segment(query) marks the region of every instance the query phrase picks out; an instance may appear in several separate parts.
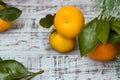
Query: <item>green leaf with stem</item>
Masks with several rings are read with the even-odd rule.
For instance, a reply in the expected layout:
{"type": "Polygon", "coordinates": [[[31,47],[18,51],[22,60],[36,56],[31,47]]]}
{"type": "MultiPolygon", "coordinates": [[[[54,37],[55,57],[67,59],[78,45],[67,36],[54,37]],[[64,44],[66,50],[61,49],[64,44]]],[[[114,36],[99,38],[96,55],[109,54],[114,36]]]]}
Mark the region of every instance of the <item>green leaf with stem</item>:
{"type": "Polygon", "coordinates": [[[53,15],[49,14],[47,15],[46,16],[46,17],[40,19],[39,23],[42,27],[46,28],[50,28],[54,23],[54,19],[55,15],[51,16],[53,15]]]}
{"type": "Polygon", "coordinates": [[[116,32],[116,33],[120,35],[120,27],[119,27],[112,25],[111,24],[111,29],[116,32]]]}
{"type": "Polygon", "coordinates": [[[111,24],[115,26],[120,28],[120,18],[118,18],[112,17],[110,21],[111,24]]]}
{"type": "Polygon", "coordinates": [[[110,25],[109,21],[100,19],[99,21],[98,19],[98,24],[96,30],[98,40],[103,44],[105,44],[107,42],[109,34],[110,28],[110,27],[109,23],[110,25]]]}
{"type": "Polygon", "coordinates": [[[10,7],[0,10],[0,18],[1,18],[7,21],[13,21],[17,19],[22,13],[22,11],[17,8],[13,7],[10,7]]]}
{"type": "Polygon", "coordinates": [[[38,72],[34,73],[35,72],[30,72],[26,69],[24,65],[19,62],[15,60],[1,60],[0,63],[0,80],[18,80],[23,79],[30,80],[31,79],[37,75],[42,73],[45,71],[42,70],[38,72]]]}
{"type": "Polygon", "coordinates": [[[33,75],[29,75],[30,77],[26,80],[30,80],[36,76],[43,73],[44,71],[45,70],[41,70],[41,71],[31,74],[33,75]]]}
{"type": "Polygon", "coordinates": [[[109,36],[108,42],[112,43],[116,43],[120,42],[120,35],[115,32],[116,31],[111,30],[109,36]]]}
{"type": "Polygon", "coordinates": [[[78,43],[80,51],[81,57],[84,56],[97,47],[97,46],[99,42],[97,38],[96,28],[98,24],[98,19],[96,18],[94,19],[90,22],[87,24],[86,24],[85,28],[81,31],[78,37],[78,43]]]}

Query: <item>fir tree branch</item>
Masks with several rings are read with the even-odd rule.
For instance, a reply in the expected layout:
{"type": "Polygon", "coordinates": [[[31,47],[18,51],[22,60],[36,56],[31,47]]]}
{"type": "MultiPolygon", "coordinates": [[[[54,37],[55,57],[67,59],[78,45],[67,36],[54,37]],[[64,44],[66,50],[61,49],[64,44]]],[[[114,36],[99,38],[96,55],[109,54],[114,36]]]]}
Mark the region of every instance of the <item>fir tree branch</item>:
{"type": "Polygon", "coordinates": [[[96,9],[94,10],[99,13],[99,17],[103,19],[107,19],[105,18],[110,19],[111,15],[113,17],[120,18],[120,0],[92,0],[92,3],[94,9],[96,9]],[[98,11],[99,11],[100,12],[98,12],[98,11]]]}

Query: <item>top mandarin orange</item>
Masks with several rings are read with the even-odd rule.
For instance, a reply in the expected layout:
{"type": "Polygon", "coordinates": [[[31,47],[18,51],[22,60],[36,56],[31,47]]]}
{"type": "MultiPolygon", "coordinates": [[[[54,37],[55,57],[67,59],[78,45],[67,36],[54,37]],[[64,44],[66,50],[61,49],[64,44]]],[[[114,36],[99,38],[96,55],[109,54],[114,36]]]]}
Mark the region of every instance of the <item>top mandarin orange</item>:
{"type": "Polygon", "coordinates": [[[69,5],[65,6],[64,6],[57,11],[55,16],[54,23],[56,30],[57,28],[58,33],[59,33],[63,36],[69,38],[73,38],[77,37],[80,32],[84,26],[84,18],[83,13],[80,11],[81,10],[73,6],[69,5]]]}

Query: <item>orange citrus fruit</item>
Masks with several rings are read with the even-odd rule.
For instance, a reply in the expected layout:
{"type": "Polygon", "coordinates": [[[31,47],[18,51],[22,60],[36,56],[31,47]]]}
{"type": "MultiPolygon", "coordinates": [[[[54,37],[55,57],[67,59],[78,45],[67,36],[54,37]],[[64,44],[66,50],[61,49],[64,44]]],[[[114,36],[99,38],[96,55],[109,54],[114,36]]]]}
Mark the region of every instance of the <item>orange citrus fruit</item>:
{"type": "Polygon", "coordinates": [[[95,50],[91,51],[87,56],[93,59],[98,60],[111,60],[117,56],[118,51],[115,44],[105,43],[107,44],[101,44],[97,46],[95,50]]]}
{"type": "Polygon", "coordinates": [[[73,6],[69,5],[68,5],[66,6],[65,6],[59,9],[56,13],[54,21],[54,24],[58,32],[59,33],[63,36],[69,38],[75,38],[79,33],[84,26],[84,17],[81,11],[79,11],[81,10],[73,6]]]}
{"type": "Polygon", "coordinates": [[[8,21],[6,21],[0,18],[0,32],[7,30],[12,24],[12,22],[8,21]]]}
{"type": "MultiPolygon", "coordinates": [[[[7,30],[12,24],[12,22],[8,21],[6,21],[0,18],[0,32],[7,30]]],[[[2,5],[0,5],[0,10],[4,9],[5,7],[2,5]]]]}
{"type": "Polygon", "coordinates": [[[75,43],[75,38],[70,38],[72,39],[64,37],[60,35],[57,31],[54,32],[52,32],[49,36],[49,41],[53,49],[57,50],[56,51],[64,53],[67,52],[71,51],[74,47],[75,43]]]}

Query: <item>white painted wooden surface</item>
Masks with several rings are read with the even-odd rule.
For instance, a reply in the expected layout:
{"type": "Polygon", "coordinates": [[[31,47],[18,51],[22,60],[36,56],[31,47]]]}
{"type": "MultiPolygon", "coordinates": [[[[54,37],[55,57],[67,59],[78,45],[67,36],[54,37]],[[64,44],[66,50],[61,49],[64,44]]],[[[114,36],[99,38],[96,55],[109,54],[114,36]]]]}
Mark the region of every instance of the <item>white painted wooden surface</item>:
{"type": "MultiPolygon", "coordinates": [[[[91,1],[89,0],[85,1],[81,0],[58,0],[60,1],[56,0],[6,0],[4,1],[19,8],[24,11],[23,12],[23,13],[19,19],[15,21],[13,25],[10,29],[3,33],[0,33],[0,49],[1,53],[8,53],[10,52],[21,53],[21,52],[26,54],[29,53],[29,54],[35,52],[33,53],[40,54],[48,54],[46,55],[53,54],[59,54],[52,49],[51,48],[49,44],[48,37],[48,33],[50,29],[45,29],[41,27],[40,28],[39,22],[40,18],[44,17],[47,14],[53,14],[61,7],[65,5],[70,5],[70,4],[75,6],[81,9],[85,16],[86,22],[95,16],[94,12],[89,8],[90,4],[87,4],[91,1]]],[[[79,53],[78,48],[75,48],[71,54],[75,54],[79,55],[79,53]]]]}
{"type": "Polygon", "coordinates": [[[56,55],[58,56],[54,55],[50,56],[48,55],[32,56],[18,56],[20,55],[16,56],[9,55],[7,56],[2,55],[0,56],[4,59],[15,59],[21,62],[31,71],[37,71],[43,69],[46,71],[41,75],[38,76],[33,79],[34,80],[120,80],[119,77],[118,72],[119,74],[120,69],[119,68],[120,66],[117,65],[115,61],[102,62],[90,60],[90,59],[85,57],[85,58],[80,59],[78,55],[71,56],[69,55],[56,55]]]}
{"type": "Polygon", "coordinates": [[[32,80],[120,80],[118,75],[119,71],[119,65],[115,62],[117,61],[112,61],[102,62],[90,60],[90,59],[86,57],[80,59],[79,52],[77,45],[73,51],[68,53],[69,54],[64,55],[55,51],[50,47],[48,39],[49,31],[51,29],[45,29],[39,26],[39,19],[43,17],[47,14],[53,14],[61,7],[65,5],[73,5],[81,9],[84,14],[85,18],[85,22],[87,22],[97,15],[92,11],[94,10],[90,8],[90,0],[3,0],[6,2],[19,8],[24,11],[20,18],[15,21],[12,27],[8,30],[2,33],[0,33],[0,56],[4,59],[15,59],[23,63],[29,70],[33,71],[37,71],[41,69],[45,69],[45,73],[36,77],[32,80]]]}

